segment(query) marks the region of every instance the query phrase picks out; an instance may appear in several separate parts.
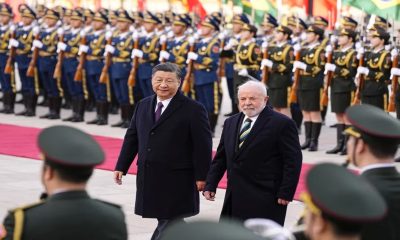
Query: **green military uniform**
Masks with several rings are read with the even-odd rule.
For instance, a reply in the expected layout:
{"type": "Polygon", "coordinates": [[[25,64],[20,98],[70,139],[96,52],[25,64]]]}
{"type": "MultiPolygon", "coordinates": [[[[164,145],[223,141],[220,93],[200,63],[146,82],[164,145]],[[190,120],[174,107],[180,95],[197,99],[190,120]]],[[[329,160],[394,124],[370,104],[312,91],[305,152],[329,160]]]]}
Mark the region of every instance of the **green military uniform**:
{"type": "MultiPolygon", "coordinates": [[[[291,45],[287,42],[283,43],[277,43],[269,45],[267,50],[268,52],[268,57],[273,63],[272,67],[268,70],[270,71],[267,84],[268,88],[269,102],[274,108],[289,108],[288,95],[290,91],[292,74],[292,70],[294,58],[293,49],[291,45]]],[[[288,27],[280,26],[275,30],[280,32],[286,33],[290,36],[292,31],[288,27]]]]}
{"type": "MultiPolygon", "coordinates": [[[[391,60],[390,54],[384,47],[378,51],[370,50],[363,55],[364,59],[365,67],[369,69],[367,76],[365,76],[364,86],[362,87],[361,96],[361,103],[373,105],[385,110],[387,109],[388,99],[388,93],[387,82],[390,78],[391,60]]],[[[385,42],[389,40],[390,35],[381,29],[377,29],[377,31],[371,35],[374,37],[381,37],[385,39],[385,42]]]]}
{"type": "MultiPolygon", "coordinates": [[[[344,237],[349,236],[353,237],[361,234],[362,226],[369,222],[377,222],[383,218],[387,211],[387,207],[385,202],[376,189],[369,184],[365,180],[342,167],[331,163],[323,163],[317,165],[308,172],[306,179],[306,184],[308,191],[303,193],[301,197],[306,206],[305,224],[315,224],[318,220],[307,221],[307,217],[311,215],[317,216],[325,221],[330,225],[323,231],[330,231],[330,233],[324,233],[335,237],[339,233],[344,237]],[[347,230],[352,228],[352,231],[347,230]]],[[[313,234],[307,237],[308,233],[300,232],[296,232],[295,236],[297,240],[302,239],[306,239],[317,240],[313,234]]],[[[306,229],[311,228],[314,226],[306,226],[306,229]]]]}
{"type": "MultiPolygon", "coordinates": [[[[237,88],[242,84],[248,80],[248,76],[243,76],[239,74],[242,70],[246,70],[249,76],[254,78],[259,79],[259,74],[261,58],[261,50],[259,45],[253,40],[245,41],[242,39],[239,44],[237,48],[235,53],[236,58],[234,66],[234,77],[235,101],[238,101],[237,96],[237,88]]],[[[242,30],[252,31],[256,31],[255,27],[249,24],[244,24],[242,30]]]]}
{"type": "MultiPolygon", "coordinates": [[[[383,219],[376,223],[370,224],[363,229],[362,236],[362,240],[369,240],[380,239],[391,240],[400,239],[400,204],[400,174],[394,163],[394,152],[392,156],[388,156],[384,157],[383,161],[379,163],[380,157],[376,156],[377,159],[376,164],[370,164],[361,169],[361,176],[365,179],[378,190],[385,200],[388,206],[387,214],[383,219]]],[[[345,133],[355,138],[354,147],[360,139],[368,146],[376,145],[385,146],[381,148],[389,148],[386,146],[393,146],[395,150],[399,146],[400,140],[400,122],[396,119],[377,107],[369,105],[356,105],[347,109],[346,114],[349,121],[353,126],[345,131],[345,133]]],[[[356,166],[361,159],[356,159],[355,154],[351,152],[348,154],[354,156],[352,161],[356,166]]]]}
{"type": "MultiPolygon", "coordinates": [[[[7,240],[15,239],[13,240],[57,239],[61,240],[65,239],[80,239],[84,240],[93,239],[99,240],[104,239],[119,239],[123,240],[127,239],[127,231],[124,218],[124,214],[119,206],[99,200],[92,199],[84,189],[80,190],[54,190],[47,199],[33,204],[10,210],[4,221],[4,225],[6,230],[6,235],[0,238],[7,240]]],[[[75,177],[85,175],[88,179],[94,166],[104,162],[104,153],[99,145],[92,137],[77,129],[65,126],[54,126],[43,130],[39,135],[38,140],[38,145],[44,157],[44,165],[43,170],[50,168],[57,172],[57,176],[61,176],[63,171],[64,176],[75,177]],[[62,136],[63,140],[62,144],[57,140],[62,136]]],[[[68,182],[67,177],[59,181],[68,182]]]]}

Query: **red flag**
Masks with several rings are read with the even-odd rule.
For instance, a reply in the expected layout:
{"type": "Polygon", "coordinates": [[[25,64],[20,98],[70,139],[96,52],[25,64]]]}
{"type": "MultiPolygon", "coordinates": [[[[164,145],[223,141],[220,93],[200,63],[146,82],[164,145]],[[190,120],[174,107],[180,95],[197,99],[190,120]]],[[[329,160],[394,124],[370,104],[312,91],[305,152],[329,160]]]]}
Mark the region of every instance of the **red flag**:
{"type": "Polygon", "coordinates": [[[317,1],[313,1],[313,12],[315,16],[321,16],[326,18],[329,22],[329,29],[333,29],[336,21],[337,11],[337,1],[335,0],[319,0],[317,1]]]}
{"type": "Polygon", "coordinates": [[[200,1],[201,0],[187,0],[188,13],[189,12],[193,12],[198,15],[201,19],[205,19],[204,18],[207,14],[207,13],[202,4],[200,1]]]}

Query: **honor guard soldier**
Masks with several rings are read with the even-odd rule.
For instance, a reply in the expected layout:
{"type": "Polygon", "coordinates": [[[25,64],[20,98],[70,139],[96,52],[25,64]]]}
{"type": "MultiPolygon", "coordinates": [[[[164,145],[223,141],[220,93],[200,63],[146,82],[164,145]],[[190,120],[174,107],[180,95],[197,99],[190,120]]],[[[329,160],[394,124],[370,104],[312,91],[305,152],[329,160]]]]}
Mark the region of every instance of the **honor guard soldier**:
{"type": "Polygon", "coordinates": [[[12,22],[13,15],[12,8],[6,3],[2,3],[0,6],[0,82],[1,90],[3,94],[3,109],[0,110],[0,113],[10,114],[14,113],[15,96],[16,90],[15,82],[14,61],[14,56],[10,56],[9,49],[9,41],[12,37],[15,31],[15,27],[12,22]],[[9,73],[5,73],[7,63],[12,63],[7,67],[11,68],[9,73]],[[8,62],[9,57],[10,61],[8,62]]]}
{"type": "Polygon", "coordinates": [[[317,16],[313,18],[313,25],[323,30],[325,34],[323,40],[321,41],[321,45],[322,47],[326,47],[329,44],[330,40],[327,30],[329,23],[327,19],[321,16],[317,16]]]}
{"type": "Polygon", "coordinates": [[[360,239],[363,228],[370,224],[377,224],[383,219],[387,212],[387,205],[379,192],[364,179],[342,167],[331,163],[323,163],[317,165],[308,172],[306,179],[307,190],[301,197],[305,205],[305,214],[304,218],[305,226],[305,232],[297,232],[294,234],[296,239],[323,240],[355,239],[360,239]]]}
{"type": "Polygon", "coordinates": [[[285,26],[280,25],[280,26],[276,28],[274,43],[268,45],[267,49],[268,55],[268,59],[263,59],[261,63],[261,69],[268,67],[268,83],[267,81],[269,101],[274,110],[286,115],[286,116],[290,117],[290,112],[288,100],[290,90],[294,57],[293,48],[288,42],[292,33],[291,29],[285,26]]]}
{"type": "Polygon", "coordinates": [[[34,39],[34,35],[39,31],[37,27],[34,28],[34,20],[36,19],[36,15],[34,11],[25,4],[24,7],[20,8],[21,10],[20,14],[23,25],[16,29],[16,35],[15,39],[10,39],[9,44],[12,47],[17,48],[16,53],[15,62],[17,63],[19,76],[21,81],[21,91],[23,95],[23,100],[25,108],[22,112],[16,114],[16,115],[29,116],[35,116],[36,112],[36,108],[39,91],[39,85],[38,76],[33,77],[29,77],[26,75],[28,68],[30,62],[32,57],[32,43],[34,39]]]}
{"type": "Polygon", "coordinates": [[[300,71],[300,75],[298,89],[298,98],[301,110],[304,118],[305,134],[306,141],[301,147],[310,151],[318,151],[318,141],[322,124],[320,100],[321,89],[323,81],[324,75],[325,55],[324,48],[320,45],[324,35],[324,31],[321,29],[311,25],[307,30],[306,46],[303,48],[297,45],[294,46],[295,52],[300,51],[300,61],[295,61],[293,65],[293,71],[300,71]]]}
{"type": "Polygon", "coordinates": [[[357,70],[357,76],[363,75],[365,80],[361,89],[361,103],[373,105],[385,110],[387,109],[388,95],[387,80],[388,82],[390,78],[391,60],[390,53],[383,47],[388,44],[390,36],[383,28],[376,28],[376,31],[371,36],[371,50],[364,53],[365,49],[359,48],[357,58],[363,57],[364,59],[365,66],[359,66],[357,70]]]}
{"type": "Polygon", "coordinates": [[[134,12],[133,11],[132,16],[134,20],[134,21],[133,25],[137,32],[142,33],[143,14],[142,12],[134,12]]]}
{"type": "Polygon", "coordinates": [[[109,31],[113,32],[117,30],[117,19],[118,15],[117,11],[113,10],[110,10],[109,13],[109,27],[108,31],[109,31]]]}
{"type": "Polygon", "coordinates": [[[86,41],[86,45],[80,45],[79,52],[82,53],[82,52],[86,53],[85,68],[85,78],[91,94],[96,102],[96,118],[86,123],[91,124],[104,125],[108,124],[108,104],[110,92],[109,88],[111,83],[100,83],[100,77],[104,64],[104,50],[106,43],[106,25],[108,21],[107,16],[99,12],[94,15],[93,22],[93,31],[86,33],[85,31],[81,32],[86,41]]]}
{"type": "Polygon", "coordinates": [[[267,12],[264,16],[264,19],[262,23],[261,22],[262,31],[263,31],[259,38],[258,37],[256,41],[259,46],[260,46],[264,43],[263,42],[271,43],[274,39],[274,32],[276,27],[278,27],[278,23],[275,17],[268,13],[267,12]]]}
{"type": "Polygon", "coordinates": [[[238,100],[237,95],[237,90],[239,86],[248,81],[249,77],[255,79],[259,79],[259,74],[261,59],[261,51],[260,46],[256,43],[255,38],[257,32],[257,28],[253,25],[247,24],[243,24],[241,32],[240,42],[238,46],[235,51],[234,77],[234,82],[235,98],[236,104],[238,100]]]}
{"type": "Polygon", "coordinates": [[[85,19],[85,32],[89,33],[92,29],[92,23],[94,15],[94,12],[92,10],[88,9],[84,9],[83,11],[85,19]]]}
{"type": "Polygon", "coordinates": [[[57,61],[57,52],[56,54],[58,40],[57,29],[56,24],[60,17],[59,13],[52,9],[48,9],[44,18],[45,23],[47,27],[40,32],[38,40],[34,40],[32,45],[33,49],[38,48],[39,50],[39,56],[37,60],[37,70],[39,74],[40,79],[42,80],[45,91],[49,99],[49,112],[39,118],[56,119],[60,119],[60,114],[61,102],[63,94],[63,90],[61,87],[61,79],[54,79],[53,77],[55,68],[57,61]]]}
{"type": "Polygon", "coordinates": [[[221,58],[224,58],[225,64],[225,75],[228,87],[229,95],[231,99],[231,107],[232,111],[224,116],[231,116],[239,112],[235,97],[234,80],[235,49],[236,49],[240,41],[240,36],[243,24],[249,24],[250,21],[246,14],[238,14],[233,16],[232,22],[232,34],[224,39],[225,43],[224,49],[221,50],[221,58]]]}
{"type": "Polygon", "coordinates": [[[201,34],[199,39],[194,48],[194,52],[188,52],[188,60],[194,60],[194,88],[196,100],[203,104],[207,111],[210,123],[211,131],[214,132],[218,117],[219,109],[219,89],[217,71],[219,62],[220,46],[219,39],[214,35],[219,29],[219,24],[213,17],[209,16],[201,23],[201,34]]]}
{"type": "Polygon", "coordinates": [[[41,176],[42,182],[46,191],[47,199],[25,206],[19,207],[9,211],[4,221],[6,236],[0,236],[1,240],[19,239],[23,240],[34,239],[58,239],[62,240],[71,239],[83,240],[92,239],[102,240],[111,239],[126,240],[128,237],[124,214],[120,206],[103,201],[91,198],[86,190],[87,183],[93,173],[94,167],[104,162],[105,156],[99,144],[89,135],[75,128],[64,126],[54,126],[42,130],[38,137],[38,144],[43,160],[43,164],[41,176]]]}
{"type": "Polygon", "coordinates": [[[142,36],[139,41],[139,49],[134,49],[131,56],[139,58],[138,77],[138,85],[141,91],[142,97],[148,97],[154,93],[152,89],[151,81],[152,75],[152,68],[158,64],[159,54],[160,48],[159,41],[159,37],[156,33],[156,29],[157,25],[161,23],[161,20],[154,14],[148,11],[144,14],[143,23],[144,31],[142,36]]]}
{"type": "Polygon", "coordinates": [[[39,4],[36,6],[37,22],[40,27],[42,27],[44,23],[44,17],[48,8],[44,5],[43,4],[39,4]]]}
{"type": "Polygon", "coordinates": [[[398,226],[400,225],[400,174],[396,167],[395,160],[395,156],[399,146],[400,140],[400,122],[389,114],[379,108],[367,104],[363,105],[355,105],[346,109],[346,116],[353,127],[347,129],[345,132],[349,137],[348,144],[348,158],[351,163],[360,169],[361,176],[377,189],[388,205],[388,210],[386,215],[383,219],[376,223],[368,224],[363,230],[361,239],[370,240],[380,239],[391,240],[397,240],[400,236],[400,230],[398,226]]]}
{"type": "Polygon", "coordinates": [[[121,108],[121,119],[118,123],[111,125],[114,127],[128,128],[133,112],[134,97],[133,94],[133,88],[128,85],[128,80],[132,66],[131,63],[131,55],[133,42],[132,38],[132,34],[129,30],[130,25],[134,22],[134,19],[130,16],[126,10],[121,9],[118,13],[117,26],[118,32],[112,36],[111,45],[106,44],[105,50],[106,54],[108,53],[112,54],[111,75],[111,81],[114,86],[115,95],[121,108]]]}
{"type": "Polygon", "coordinates": [[[340,22],[341,29],[342,28],[351,30],[355,32],[357,28],[358,24],[359,23],[352,18],[347,16],[343,16],[340,22]]]}
{"type": "MultiPolygon", "coordinates": [[[[187,55],[189,51],[189,43],[186,35],[185,34],[186,29],[191,25],[190,18],[189,20],[185,14],[181,14],[176,16],[172,26],[173,37],[167,40],[166,46],[166,50],[160,50],[160,56],[159,61],[161,62],[165,61],[174,63],[180,68],[181,72],[182,79],[186,74],[186,63],[187,55]]],[[[165,37],[161,37],[160,40],[161,44],[163,39],[161,39],[165,37]]]]}
{"type": "Polygon", "coordinates": [[[62,74],[66,81],[68,91],[71,97],[72,103],[72,115],[64,120],[65,121],[80,122],[84,121],[85,103],[85,92],[87,93],[86,87],[86,83],[83,81],[75,81],[75,74],[79,64],[78,58],[79,46],[81,39],[83,31],[83,26],[84,18],[82,13],[76,10],[73,10],[70,19],[71,23],[71,27],[70,31],[63,33],[63,42],[59,41],[57,51],[64,51],[64,57],[62,61],[62,74]]]}
{"type": "Polygon", "coordinates": [[[356,58],[357,53],[354,48],[354,44],[356,37],[356,33],[351,30],[343,28],[339,33],[338,44],[339,48],[332,53],[332,47],[326,54],[332,54],[332,63],[326,63],[325,68],[325,75],[329,72],[333,74],[330,85],[330,91],[331,111],[335,113],[337,122],[336,126],[337,134],[337,145],[332,149],[326,152],[328,154],[334,154],[339,153],[342,155],[346,155],[346,144],[347,140],[343,134],[343,132],[350,124],[344,116],[345,111],[351,104],[353,100],[355,87],[354,80],[357,70],[358,62],[356,58]]]}
{"type": "Polygon", "coordinates": [[[303,44],[303,43],[305,39],[305,31],[308,27],[306,23],[300,18],[292,16],[287,18],[287,25],[292,31],[291,41],[290,42],[293,46],[298,43],[299,44],[303,44]]]}

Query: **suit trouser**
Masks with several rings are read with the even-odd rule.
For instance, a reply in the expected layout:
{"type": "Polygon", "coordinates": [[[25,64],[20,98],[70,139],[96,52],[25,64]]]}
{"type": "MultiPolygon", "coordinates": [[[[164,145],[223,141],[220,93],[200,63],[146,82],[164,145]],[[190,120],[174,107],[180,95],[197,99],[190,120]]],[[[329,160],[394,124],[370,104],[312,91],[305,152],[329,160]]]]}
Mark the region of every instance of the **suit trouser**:
{"type": "Polygon", "coordinates": [[[171,223],[180,222],[180,221],[184,222],[184,220],[182,219],[156,219],[158,220],[158,224],[151,238],[151,240],[159,240],[161,237],[163,232],[171,223]]]}

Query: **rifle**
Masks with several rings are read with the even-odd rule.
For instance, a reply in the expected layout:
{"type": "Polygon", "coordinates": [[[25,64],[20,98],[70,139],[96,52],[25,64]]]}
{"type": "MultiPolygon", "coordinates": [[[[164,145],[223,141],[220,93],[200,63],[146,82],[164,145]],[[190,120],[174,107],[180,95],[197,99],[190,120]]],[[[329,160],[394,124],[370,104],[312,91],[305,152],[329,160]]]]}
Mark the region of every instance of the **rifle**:
{"type": "MultiPolygon", "coordinates": [[[[109,52],[108,51],[105,57],[105,62],[99,79],[99,83],[105,84],[106,83],[107,83],[109,75],[108,74],[109,67],[111,66],[112,60],[112,54],[109,52]]],[[[111,37],[109,38],[108,38],[106,43],[107,45],[111,45],[112,43],[112,37],[111,37]]]]}
{"type": "MultiPolygon", "coordinates": [[[[35,70],[38,58],[39,52],[39,48],[37,48],[35,47],[32,54],[32,58],[29,64],[28,69],[26,73],[26,76],[29,77],[34,77],[35,73],[35,70]]],[[[40,38],[39,30],[35,35],[34,41],[35,40],[39,40],[40,38]]]]}
{"type": "MultiPolygon", "coordinates": [[[[225,65],[226,59],[225,57],[221,57],[219,62],[219,64],[220,62],[218,71],[219,81],[225,76],[225,65]]],[[[221,42],[220,43],[220,48],[222,52],[225,46],[225,41],[224,37],[222,37],[220,38],[221,42]]]]}
{"type": "MultiPolygon", "coordinates": [[[[54,80],[55,79],[61,78],[62,74],[62,67],[64,55],[64,51],[60,50],[59,49],[58,55],[57,64],[56,64],[53,76],[54,80]]],[[[60,42],[64,42],[64,34],[61,34],[60,37],[60,42]]]]}
{"type": "MultiPolygon", "coordinates": [[[[292,87],[289,98],[289,103],[296,103],[297,101],[297,92],[299,83],[300,75],[300,71],[302,70],[297,68],[294,73],[294,80],[292,86],[292,87]]],[[[295,61],[300,61],[301,55],[301,50],[298,50],[295,57],[295,61]]]]}
{"type": "MultiPolygon", "coordinates": [[[[137,70],[139,63],[139,59],[136,55],[133,59],[132,64],[132,68],[129,75],[128,82],[128,86],[130,87],[134,87],[136,84],[136,78],[137,70]]],[[[139,38],[137,33],[136,31],[133,37],[133,49],[139,49],[139,38]]],[[[166,45],[166,40],[165,43],[166,45]]]]}
{"type": "MultiPolygon", "coordinates": [[[[163,36],[160,36],[161,47],[161,51],[166,51],[167,47],[167,40],[165,35],[161,35],[163,36]]],[[[167,60],[163,58],[161,61],[161,63],[165,63],[166,61],[167,60]]]]}
{"type": "MultiPolygon", "coordinates": [[[[192,76],[194,66],[193,65],[193,60],[189,60],[189,62],[187,68],[187,72],[183,81],[182,88],[183,93],[187,94],[190,92],[191,78],[191,74],[192,76]]],[[[193,52],[195,47],[194,40],[191,42],[190,43],[190,47],[189,52],[193,52]]]]}
{"type": "MultiPolygon", "coordinates": [[[[359,83],[358,84],[353,102],[352,101],[352,105],[356,105],[360,104],[361,100],[361,91],[362,91],[365,79],[365,76],[362,74],[358,74],[359,83]]],[[[363,53],[360,57],[359,62],[359,68],[360,66],[363,67],[364,65],[364,57],[363,53]]],[[[364,43],[363,45],[364,39],[364,34],[361,34],[361,48],[364,48],[364,43]]],[[[365,20],[363,16],[362,26],[361,27],[361,31],[364,31],[363,27],[365,20]]],[[[356,77],[357,79],[357,76],[356,77]]]]}
{"type": "MultiPolygon", "coordinates": [[[[329,101],[328,91],[331,84],[332,79],[333,77],[333,73],[332,71],[328,71],[326,76],[326,83],[323,90],[323,94],[321,100],[321,105],[323,106],[327,106],[329,101]]],[[[333,48],[332,50],[328,55],[327,59],[327,63],[332,63],[333,57],[333,52],[332,54],[333,48]]]]}
{"type": "MultiPolygon", "coordinates": [[[[394,75],[393,74],[391,81],[391,94],[389,98],[389,102],[387,111],[390,112],[394,112],[396,111],[395,102],[395,98],[398,87],[398,76],[394,75]]],[[[398,66],[398,55],[395,55],[392,62],[392,68],[397,68],[398,66]]],[[[393,35],[393,43],[396,49],[396,38],[394,34],[393,35]]],[[[392,24],[392,30],[394,27],[394,21],[392,24]]]]}
{"type": "MultiPolygon", "coordinates": [[[[262,81],[266,86],[268,83],[268,68],[266,65],[262,70],[261,82],[262,81]]],[[[268,49],[266,46],[263,52],[263,59],[268,59],[268,49]]]]}
{"type": "MultiPolygon", "coordinates": [[[[7,61],[4,72],[7,74],[11,74],[14,67],[14,62],[16,53],[16,49],[15,47],[11,47],[10,52],[10,54],[7,60],[7,61]]],[[[15,39],[16,36],[15,29],[13,29],[11,34],[11,38],[14,39],[15,39]]],[[[9,28],[13,28],[13,25],[12,27],[9,28]]]]}
{"type": "MultiPolygon", "coordinates": [[[[84,52],[81,52],[79,58],[79,64],[75,73],[74,77],[74,81],[81,82],[83,78],[83,70],[86,59],[86,55],[88,55],[84,52]]],[[[81,34],[81,38],[80,45],[86,45],[87,41],[85,35],[81,34]]]]}

